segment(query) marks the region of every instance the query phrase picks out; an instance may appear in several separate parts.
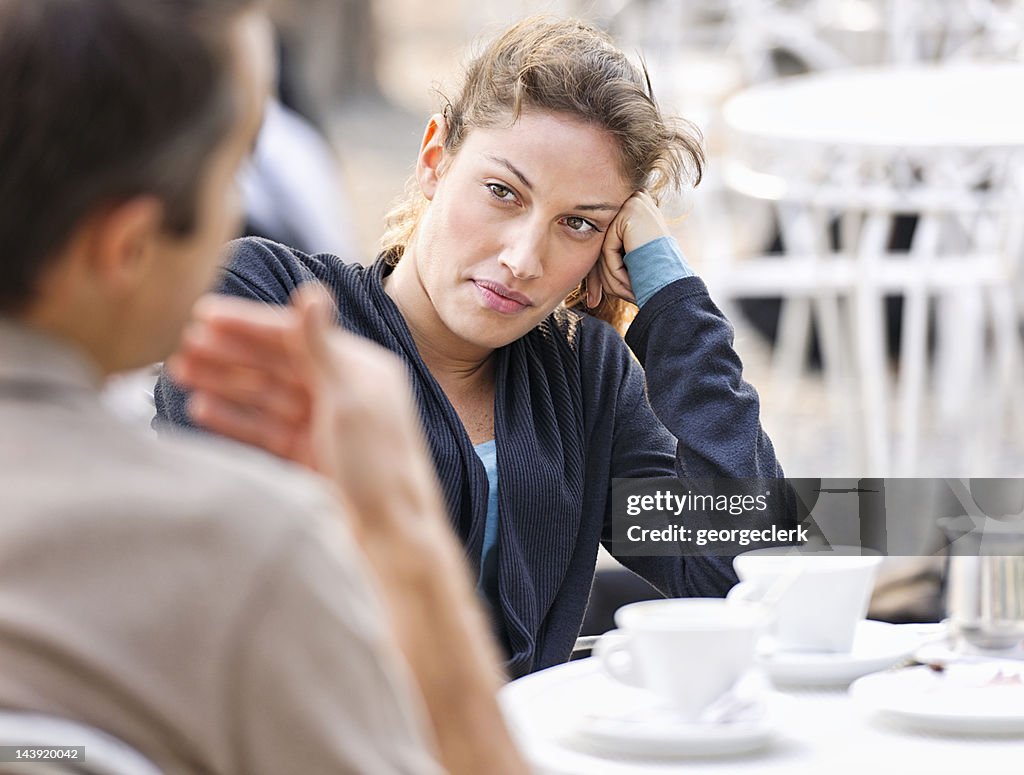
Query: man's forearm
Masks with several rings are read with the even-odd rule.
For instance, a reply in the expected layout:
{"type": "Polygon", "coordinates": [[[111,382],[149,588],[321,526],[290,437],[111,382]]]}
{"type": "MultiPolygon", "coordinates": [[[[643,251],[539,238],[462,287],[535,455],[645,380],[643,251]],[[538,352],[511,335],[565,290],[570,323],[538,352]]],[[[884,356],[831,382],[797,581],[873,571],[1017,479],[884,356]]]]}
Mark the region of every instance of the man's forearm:
{"type": "Polygon", "coordinates": [[[402,573],[403,582],[384,592],[392,607],[396,635],[426,702],[439,745],[442,762],[453,773],[519,773],[528,771],[513,743],[498,706],[496,694],[502,682],[497,649],[471,586],[461,554],[446,548],[432,556],[421,556],[417,561],[420,571],[402,573]]]}

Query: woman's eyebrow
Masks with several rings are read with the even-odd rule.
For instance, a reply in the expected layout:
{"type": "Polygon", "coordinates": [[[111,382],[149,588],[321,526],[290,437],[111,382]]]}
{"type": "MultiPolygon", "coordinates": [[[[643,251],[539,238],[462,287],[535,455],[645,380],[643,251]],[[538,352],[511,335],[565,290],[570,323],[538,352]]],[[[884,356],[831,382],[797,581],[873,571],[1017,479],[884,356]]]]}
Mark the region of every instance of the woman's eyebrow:
{"type": "Polygon", "coordinates": [[[525,187],[532,190],[532,185],[522,172],[521,172],[509,161],[503,157],[487,154],[485,157],[505,167],[522,182],[525,187]]]}
{"type": "Polygon", "coordinates": [[[588,211],[611,211],[616,212],[621,208],[622,204],[606,203],[598,203],[594,204],[582,204],[576,205],[573,209],[588,211]]]}
{"type": "MultiPolygon", "coordinates": [[[[532,185],[523,173],[519,170],[508,160],[502,157],[486,153],[485,157],[503,166],[519,179],[527,189],[532,190],[532,185]]],[[[621,208],[621,204],[611,203],[596,203],[592,204],[582,204],[576,205],[573,209],[585,211],[609,211],[616,212],[621,208]]]]}

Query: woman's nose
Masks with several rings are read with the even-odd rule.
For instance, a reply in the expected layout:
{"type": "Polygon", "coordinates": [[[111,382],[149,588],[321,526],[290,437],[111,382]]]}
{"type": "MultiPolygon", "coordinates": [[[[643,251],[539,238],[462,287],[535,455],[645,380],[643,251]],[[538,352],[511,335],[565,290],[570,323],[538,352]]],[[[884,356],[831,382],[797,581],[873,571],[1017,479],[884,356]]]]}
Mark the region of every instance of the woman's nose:
{"type": "Polygon", "coordinates": [[[546,234],[544,230],[539,228],[526,227],[511,232],[499,260],[517,280],[527,280],[539,278],[543,273],[544,255],[546,248],[546,234]]]}

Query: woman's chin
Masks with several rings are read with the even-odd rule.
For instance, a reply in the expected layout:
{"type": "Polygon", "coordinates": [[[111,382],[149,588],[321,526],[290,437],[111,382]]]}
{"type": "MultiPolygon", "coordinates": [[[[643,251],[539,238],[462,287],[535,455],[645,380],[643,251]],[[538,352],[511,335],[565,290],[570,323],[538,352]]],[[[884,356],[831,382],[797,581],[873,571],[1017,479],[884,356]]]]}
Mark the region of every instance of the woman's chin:
{"type": "Polygon", "coordinates": [[[480,315],[461,320],[451,327],[452,332],[460,339],[472,345],[483,349],[494,350],[510,344],[523,336],[536,325],[532,321],[522,320],[510,321],[480,319],[480,315]]]}
{"type": "Polygon", "coordinates": [[[471,332],[467,332],[463,339],[473,345],[490,350],[495,350],[508,345],[520,338],[527,332],[523,331],[510,332],[502,331],[495,331],[485,332],[478,330],[471,332]]]}

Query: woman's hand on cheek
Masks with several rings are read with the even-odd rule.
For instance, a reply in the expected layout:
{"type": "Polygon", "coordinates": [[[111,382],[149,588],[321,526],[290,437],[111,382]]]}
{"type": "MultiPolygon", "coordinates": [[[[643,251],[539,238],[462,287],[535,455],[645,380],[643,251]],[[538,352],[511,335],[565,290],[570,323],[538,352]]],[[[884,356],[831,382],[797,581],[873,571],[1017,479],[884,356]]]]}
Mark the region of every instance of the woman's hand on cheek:
{"type": "Polygon", "coordinates": [[[600,303],[603,293],[637,303],[623,258],[629,252],[657,238],[671,235],[668,226],[652,196],[643,191],[636,191],[623,205],[607,230],[598,261],[587,276],[587,305],[593,307],[600,303]]]}

